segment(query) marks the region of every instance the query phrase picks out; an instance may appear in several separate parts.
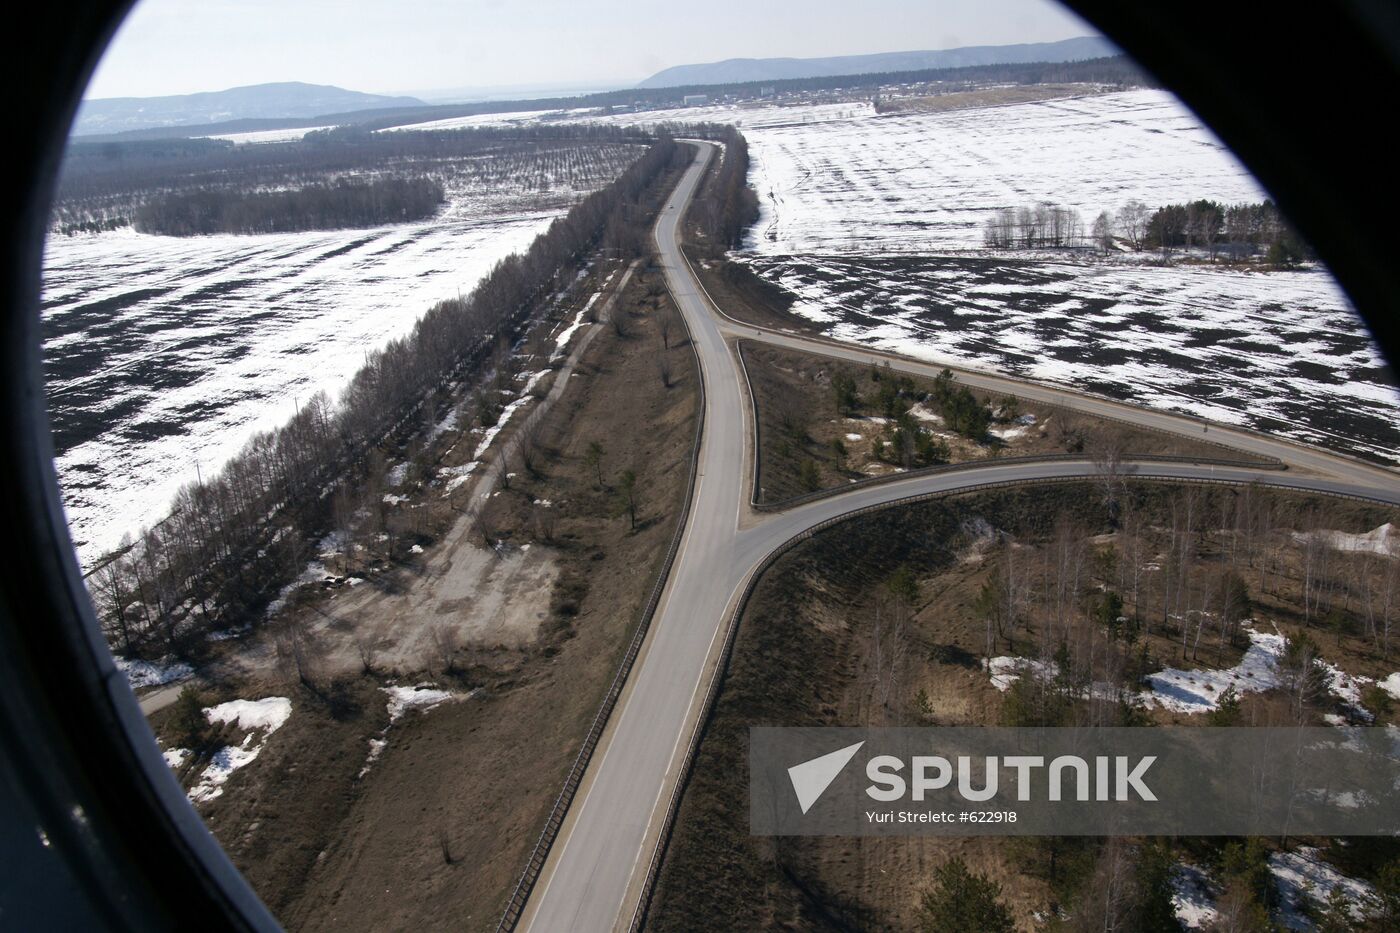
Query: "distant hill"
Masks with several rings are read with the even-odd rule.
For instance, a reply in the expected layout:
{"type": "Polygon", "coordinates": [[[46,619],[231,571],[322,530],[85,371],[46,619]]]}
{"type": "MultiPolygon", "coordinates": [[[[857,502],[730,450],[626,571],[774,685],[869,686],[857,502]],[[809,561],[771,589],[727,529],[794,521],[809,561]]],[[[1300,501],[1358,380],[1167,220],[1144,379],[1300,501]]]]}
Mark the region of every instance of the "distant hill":
{"type": "Polygon", "coordinates": [[[363,93],[335,87],[292,82],[282,82],[233,88],[221,91],[148,98],[107,98],[82,101],[72,135],[106,134],[166,127],[190,127],[246,119],[306,118],[329,113],[340,113],[388,107],[423,106],[422,101],[412,97],[394,97],[363,93]]]}
{"type": "Polygon", "coordinates": [[[918,71],[927,69],[1037,62],[1066,62],[1117,55],[1120,51],[1108,40],[1098,37],[1080,37],[1056,42],[995,46],[981,46],[932,51],[916,51],[818,58],[732,59],[715,63],[675,66],[659,72],[638,84],[638,88],[657,88],[687,85],[704,85],[807,78],[841,75],[918,71]]]}

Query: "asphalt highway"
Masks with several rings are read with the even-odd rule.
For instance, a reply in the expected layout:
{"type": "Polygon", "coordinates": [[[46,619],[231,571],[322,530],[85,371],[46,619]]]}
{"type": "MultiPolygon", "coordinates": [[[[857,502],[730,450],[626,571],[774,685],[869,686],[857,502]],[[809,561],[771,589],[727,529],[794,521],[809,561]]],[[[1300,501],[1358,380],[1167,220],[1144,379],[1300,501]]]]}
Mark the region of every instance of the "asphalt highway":
{"type": "MultiPolygon", "coordinates": [[[[960,469],[857,488],[781,512],[760,514],[750,509],[752,415],[732,340],[741,337],[864,363],[889,360],[893,368],[933,376],[942,366],[734,322],[710,302],[679,248],[680,219],[716,147],[698,144],[696,156],[656,223],[655,236],[670,289],[688,327],[700,360],[705,392],[704,420],[696,486],[680,549],[642,652],[524,911],[520,928],[549,933],[605,931],[630,927],[685,752],[692,737],[727,622],[748,579],[771,552],[814,526],[859,509],[887,505],[908,498],[968,489],[987,483],[1057,480],[1097,475],[1090,461],[979,463],[960,469]]],[[[955,370],[965,383],[1179,434],[1211,439],[1285,462],[1287,471],[1177,463],[1128,464],[1138,477],[1240,483],[1258,482],[1303,490],[1365,496],[1400,503],[1400,475],[1318,449],[1176,415],[1144,409],[977,371],[955,370]]]]}

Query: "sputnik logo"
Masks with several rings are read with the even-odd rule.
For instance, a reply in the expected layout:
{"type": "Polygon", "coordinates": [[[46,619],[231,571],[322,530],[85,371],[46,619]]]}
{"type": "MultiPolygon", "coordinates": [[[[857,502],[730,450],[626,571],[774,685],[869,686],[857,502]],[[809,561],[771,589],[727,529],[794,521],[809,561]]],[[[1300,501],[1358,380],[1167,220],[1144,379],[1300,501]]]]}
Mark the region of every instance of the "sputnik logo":
{"type": "Polygon", "coordinates": [[[790,767],[788,773],[802,812],[805,815],[865,743],[863,741],[790,767]]]}

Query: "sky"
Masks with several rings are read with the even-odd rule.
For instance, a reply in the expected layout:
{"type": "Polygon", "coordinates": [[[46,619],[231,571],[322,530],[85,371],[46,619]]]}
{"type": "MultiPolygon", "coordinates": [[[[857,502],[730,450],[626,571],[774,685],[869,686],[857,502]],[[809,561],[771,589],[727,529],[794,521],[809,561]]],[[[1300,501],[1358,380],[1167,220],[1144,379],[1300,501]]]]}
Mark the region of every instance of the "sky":
{"type": "Polygon", "coordinates": [[[633,0],[139,0],[97,69],[86,97],[159,96],[278,81],[330,84],[364,92],[420,95],[466,88],[597,89],[629,86],[666,67],[742,57],[813,57],[1049,41],[1098,33],[1052,0],[761,0],[713,0],[689,5],[633,0]]]}

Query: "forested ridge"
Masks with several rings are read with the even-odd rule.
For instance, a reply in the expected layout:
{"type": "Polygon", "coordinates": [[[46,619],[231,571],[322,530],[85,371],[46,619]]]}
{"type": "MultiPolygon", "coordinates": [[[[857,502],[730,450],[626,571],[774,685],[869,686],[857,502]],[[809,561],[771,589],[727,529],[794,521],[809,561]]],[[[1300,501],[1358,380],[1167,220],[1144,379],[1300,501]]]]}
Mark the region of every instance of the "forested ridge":
{"type": "Polygon", "coordinates": [[[503,259],[466,297],[439,302],[427,311],[409,334],[372,353],[336,402],[321,394],[307,401],[284,427],[258,434],[216,475],[185,486],[177,495],[170,515],[102,564],[89,576],[89,587],[115,649],[127,654],[179,650],[182,640],[255,621],[276,593],[306,568],[315,541],[326,533],[334,512],[349,516],[392,555],[395,544],[383,504],[381,443],[414,435],[441,415],[445,393],[488,375],[496,349],[508,346],[547,297],[558,292],[592,251],[600,247],[625,260],[648,250],[648,228],[665,183],[688,164],[689,150],[663,135],[611,185],[584,198],[520,254],[503,259]]]}

